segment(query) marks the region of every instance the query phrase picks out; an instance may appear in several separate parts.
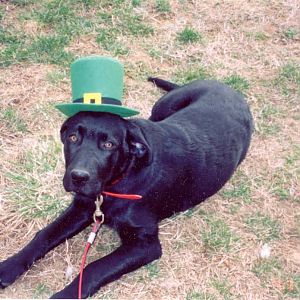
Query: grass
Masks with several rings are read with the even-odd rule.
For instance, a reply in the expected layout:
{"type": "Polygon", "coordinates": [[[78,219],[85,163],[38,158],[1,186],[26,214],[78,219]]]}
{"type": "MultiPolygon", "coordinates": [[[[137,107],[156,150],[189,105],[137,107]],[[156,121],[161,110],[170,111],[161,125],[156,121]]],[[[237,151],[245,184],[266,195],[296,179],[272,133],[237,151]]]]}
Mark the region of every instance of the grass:
{"type": "Polygon", "coordinates": [[[278,200],[283,201],[299,201],[298,197],[295,194],[292,188],[295,179],[298,181],[299,175],[299,169],[298,164],[299,166],[300,153],[298,145],[291,145],[290,149],[288,150],[286,155],[284,155],[284,159],[283,166],[276,168],[273,173],[271,182],[268,186],[271,193],[276,196],[278,200]]]}
{"type": "Polygon", "coordinates": [[[249,89],[250,85],[248,81],[244,78],[238,75],[232,75],[222,78],[217,78],[216,74],[211,71],[203,66],[194,63],[192,67],[188,65],[188,66],[181,70],[177,70],[173,77],[175,82],[177,82],[181,84],[185,84],[194,80],[200,80],[217,79],[232,87],[234,89],[238,91],[243,94],[246,94],[249,89]]]}
{"type": "Polygon", "coordinates": [[[159,276],[160,270],[157,262],[152,262],[154,263],[151,263],[145,266],[146,269],[148,273],[148,277],[153,279],[154,278],[158,276],[159,276]]]}
{"type": "Polygon", "coordinates": [[[50,291],[47,285],[43,283],[38,283],[38,284],[35,289],[35,291],[33,295],[33,298],[38,299],[42,299],[46,297],[49,293],[50,291]]]}
{"type": "MultiPolygon", "coordinates": [[[[8,45],[14,44],[16,43],[20,43],[18,35],[18,33],[14,32],[14,30],[12,29],[4,29],[2,26],[0,29],[0,40],[1,44],[8,45]]],[[[20,36],[21,34],[19,32],[20,36]]]]}
{"type": "Polygon", "coordinates": [[[224,300],[228,300],[233,299],[232,296],[233,296],[231,290],[232,286],[230,285],[226,279],[213,279],[211,284],[219,293],[224,300]]]}
{"type": "Polygon", "coordinates": [[[65,48],[69,41],[62,36],[58,36],[55,35],[51,36],[40,36],[36,37],[33,41],[22,41],[20,36],[19,38],[11,36],[6,48],[0,52],[0,66],[6,67],[14,63],[28,62],[35,63],[44,63],[55,64],[59,65],[68,66],[75,57],[69,52],[65,51],[65,48]]]}
{"type": "MultiPolygon", "coordinates": [[[[246,96],[254,117],[256,129],[248,155],[233,177],[219,193],[199,206],[162,222],[160,226],[160,238],[163,250],[161,259],[102,288],[94,297],[101,299],[238,299],[299,299],[300,285],[297,238],[300,232],[299,167],[299,101],[300,91],[299,36],[296,1],[259,1],[243,2],[242,6],[224,1],[126,0],[41,0],[13,0],[0,3],[0,215],[0,261],[19,250],[34,234],[56,216],[70,201],[62,186],[62,178],[64,171],[61,145],[59,141],[59,130],[64,119],[53,107],[54,103],[62,103],[71,98],[70,74],[69,63],[78,57],[97,54],[117,57],[124,65],[124,105],[141,110],[141,119],[149,116],[152,105],[163,93],[145,81],[150,74],[183,84],[198,79],[216,79],[227,84],[246,96]],[[258,251],[266,242],[273,248],[268,259],[258,259],[258,251]]],[[[66,285],[65,270],[70,263],[76,273],[81,260],[82,244],[89,231],[88,227],[84,232],[54,250],[11,287],[0,291],[0,298],[46,298],[66,285]]],[[[108,254],[119,245],[120,240],[110,229],[103,227],[95,246],[91,248],[90,261],[108,254]]]]}
{"type": "Polygon", "coordinates": [[[125,34],[135,36],[150,36],[153,32],[153,28],[149,25],[143,22],[142,18],[133,11],[132,7],[128,6],[130,7],[124,8],[118,8],[118,7],[114,9],[110,12],[103,12],[99,13],[99,20],[105,23],[106,28],[115,31],[118,35],[125,34]]]}
{"type": "MultiPolygon", "coordinates": [[[[37,21],[43,28],[51,28],[51,30],[55,32],[56,35],[62,36],[65,40],[69,41],[73,37],[75,37],[93,30],[94,24],[93,20],[87,18],[78,13],[78,1],[72,1],[68,0],[66,1],[54,0],[49,2],[45,2],[41,8],[34,10],[30,18],[37,21]]],[[[82,1],[87,10],[93,3],[92,1],[82,1]]]]}
{"type": "Polygon", "coordinates": [[[28,218],[43,218],[47,217],[52,218],[58,215],[62,209],[66,207],[65,203],[59,200],[60,192],[54,194],[52,190],[45,190],[44,187],[45,180],[47,181],[49,186],[50,186],[52,179],[52,174],[55,170],[58,164],[58,159],[61,152],[60,144],[53,140],[48,140],[40,144],[40,148],[26,151],[14,164],[10,171],[6,175],[10,181],[10,184],[7,189],[11,199],[14,199],[18,211],[21,216],[28,218]]]}
{"type": "Polygon", "coordinates": [[[287,166],[288,167],[297,167],[298,163],[300,159],[300,146],[298,145],[292,145],[290,153],[285,157],[285,163],[287,166]]]}
{"type": "Polygon", "coordinates": [[[276,240],[280,238],[281,232],[281,226],[279,221],[273,218],[272,218],[268,215],[263,214],[259,212],[257,212],[251,215],[250,215],[246,218],[245,223],[250,232],[251,232],[257,237],[259,241],[268,242],[276,240]]]}
{"type": "Polygon", "coordinates": [[[288,39],[292,39],[291,40],[295,39],[297,35],[300,32],[295,29],[296,28],[291,27],[289,28],[283,32],[283,36],[288,39]]]}
{"type": "Polygon", "coordinates": [[[234,89],[238,91],[243,94],[245,94],[248,90],[250,85],[248,81],[244,78],[236,74],[223,78],[223,82],[226,84],[230,86],[234,89]]]}
{"type": "Polygon", "coordinates": [[[190,291],[186,297],[185,300],[216,300],[217,298],[216,296],[212,294],[206,293],[195,291],[190,291]]]}
{"type": "Polygon", "coordinates": [[[177,70],[175,74],[173,76],[174,83],[175,82],[182,84],[185,84],[194,80],[201,80],[210,79],[213,77],[212,76],[209,71],[205,67],[197,65],[195,67],[193,64],[193,67],[188,66],[188,68],[185,68],[181,70],[177,70]]]}
{"type": "Polygon", "coordinates": [[[46,78],[52,85],[57,85],[67,78],[68,75],[65,70],[58,70],[56,71],[51,71],[47,73],[46,78]]]}
{"type": "Polygon", "coordinates": [[[272,285],[272,282],[276,283],[276,287],[275,291],[278,295],[278,291],[280,291],[284,298],[289,297],[294,298],[298,298],[300,295],[300,278],[299,274],[286,274],[284,271],[282,262],[276,257],[268,259],[260,259],[256,261],[251,271],[260,279],[262,286],[272,285]]]}
{"type": "Polygon", "coordinates": [[[237,198],[241,198],[247,203],[251,203],[250,190],[250,189],[249,185],[241,183],[239,186],[235,187],[232,189],[224,191],[222,194],[225,198],[230,198],[228,199],[237,198]]]}
{"type": "Polygon", "coordinates": [[[293,298],[296,298],[300,296],[300,274],[296,274],[298,275],[293,275],[286,280],[285,283],[284,290],[284,294],[293,298]]]}
{"type": "Polygon", "coordinates": [[[8,130],[14,133],[15,132],[24,133],[28,132],[27,126],[24,120],[20,117],[18,113],[15,109],[11,107],[7,107],[7,108],[0,112],[0,121],[5,125],[8,130]]]}
{"type": "Polygon", "coordinates": [[[26,39],[26,35],[24,33],[16,31],[14,28],[4,28],[2,25],[0,28],[0,43],[3,47],[4,48],[0,48],[0,67],[2,66],[3,67],[8,66],[14,62],[19,62],[26,61],[27,53],[27,52],[25,48],[24,40],[26,39]]]}
{"type": "Polygon", "coordinates": [[[248,37],[252,38],[256,41],[261,41],[263,42],[269,39],[269,36],[264,32],[260,32],[261,31],[257,32],[248,32],[247,35],[248,37]]]}
{"type": "Polygon", "coordinates": [[[171,8],[170,4],[168,0],[156,0],[155,5],[156,12],[157,11],[161,13],[169,13],[171,12],[171,8]]]}
{"type": "Polygon", "coordinates": [[[185,27],[182,31],[178,33],[177,38],[178,41],[183,44],[188,44],[200,42],[202,40],[202,36],[198,31],[194,29],[189,27],[185,27]]]}
{"type": "Polygon", "coordinates": [[[201,234],[201,238],[203,242],[204,246],[207,251],[212,253],[221,251],[225,252],[229,252],[234,244],[238,241],[238,237],[234,234],[224,220],[218,218],[214,216],[209,214],[204,216],[205,221],[209,228],[202,230],[201,234]]]}
{"type": "Polygon", "coordinates": [[[295,221],[296,225],[295,229],[297,234],[300,235],[300,214],[296,216],[296,220],[295,221]]]}
{"type": "Polygon", "coordinates": [[[115,55],[115,56],[126,55],[128,54],[130,50],[119,42],[118,39],[118,31],[117,31],[113,29],[101,29],[96,39],[96,42],[100,44],[103,48],[104,49],[115,55]]]}
{"type": "Polygon", "coordinates": [[[66,41],[64,37],[60,36],[40,36],[33,42],[29,48],[28,54],[32,61],[39,63],[45,63],[61,65],[67,66],[74,60],[74,56],[70,53],[66,52],[64,49],[66,45],[66,41]]]}
{"type": "Polygon", "coordinates": [[[270,188],[271,192],[279,198],[279,200],[283,201],[288,200],[292,200],[289,190],[291,183],[290,181],[292,176],[288,173],[286,172],[285,168],[278,168],[274,173],[272,177],[273,177],[272,183],[273,183],[271,187],[270,188]]]}
{"type": "Polygon", "coordinates": [[[264,281],[269,278],[270,278],[270,275],[278,275],[282,269],[282,265],[278,258],[272,258],[270,259],[261,259],[257,260],[252,269],[252,272],[259,278],[263,281],[264,281]]]}
{"type": "Polygon", "coordinates": [[[294,62],[288,62],[281,67],[278,72],[278,75],[274,81],[274,85],[284,96],[289,97],[293,96],[295,93],[300,96],[300,65],[294,62]]]}
{"type": "MultiPolygon", "coordinates": [[[[6,46],[0,53],[0,65],[5,66],[15,63],[25,62],[58,64],[68,66],[74,58],[71,53],[65,51],[65,47],[69,44],[71,37],[82,31],[81,20],[72,10],[70,6],[70,2],[66,0],[66,4],[61,4],[61,1],[54,0],[56,1],[47,2],[40,10],[33,10],[33,12],[26,17],[26,19],[35,20],[45,26],[53,26],[53,31],[51,35],[39,35],[33,38],[30,36],[21,32],[16,31],[8,26],[2,26],[2,33],[0,36],[1,43],[6,46]]],[[[27,5],[32,3],[23,3],[27,5]]]]}
{"type": "Polygon", "coordinates": [[[53,0],[55,1],[46,2],[42,9],[36,10],[34,14],[38,21],[46,25],[52,25],[56,30],[59,25],[60,28],[63,24],[67,24],[75,18],[75,14],[73,10],[72,11],[71,3],[70,1],[66,1],[62,2],[58,0],[53,0]]]}
{"type": "Polygon", "coordinates": [[[140,5],[142,1],[143,0],[132,0],[131,3],[133,7],[137,7],[140,6],[140,5]]]}
{"type": "Polygon", "coordinates": [[[295,84],[300,85],[300,67],[298,64],[290,62],[283,66],[280,71],[279,78],[282,78],[282,80],[285,80],[292,83],[297,83],[295,84]]]}
{"type": "Polygon", "coordinates": [[[99,18],[101,23],[105,24],[105,27],[97,28],[98,34],[96,38],[96,42],[105,50],[111,53],[116,56],[128,55],[130,50],[129,47],[125,46],[121,41],[124,34],[134,37],[147,37],[153,33],[152,27],[144,23],[140,16],[134,13],[133,7],[129,6],[124,9],[117,6],[110,12],[103,12],[99,13],[99,18]]]}
{"type": "Polygon", "coordinates": [[[34,0],[11,0],[10,2],[15,5],[20,7],[24,7],[33,3],[34,3],[34,0]]]}
{"type": "MultiPolygon", "coordinates": [[[[244,204],[250,204],[252,203],[251,196],[251,183],[249,179],[246,175],[241,172],[237,172],[234,176],[231,182],[231,184],[227,184],[224,189],[220,192],[220,195],[226,199],[234,200],[235,198],[240,199],[241,199],[244,204]]],[[[237,203],[236,201],[233,202],[237,203]]]]}
{"type": "Polygon", "coordinates": [[[280,131],[280,126],[276,122],[277,118],[282,115],[282,114],[278,107],[277,107],[273,104],[266,104],[262,105],[258,115],[257,127],[258,131],[262,136],[275,135],[280,131]]]}
{"type": "MultiPolygon", "coordinates": [[[[19,32],[14,33],[8,28],[2,27],[0,34],[0,42],[7,47],[0,49],[0,66],[8,66],[15,63],[25,62],[57,64],[67,67],[74,59],[74,55],[70,52],[66,50],[73,38],[86,34],[91,31],[98,32],[94,40],[105,50],[116,56],[129,54],[129,47],[124,46],[119,40],[124,34],[135,37],[146,37],[150,35],[154,32],[152,27],[144,22],[140,16],[133,11],[134,5],[125,6],[123,1],[116,1],[112,3],[112,9],[109,11],[100,11],[96,19],[82,16],[78,13],[79,5],[78,1],[67,1],[53,0],[43,2],[41,7],[35,8],[31,14],[26,13],[26,21],[31,20],[37,21],[44,29],[51,32],[51,34],[37,36],[32,41],[32,37],[19,32]]],[[[94,6],[97,2],[89,1],[79,1],[87,8],[94,6]]],[[[105,4],[111,6],[111,4],[105,4]]]]}

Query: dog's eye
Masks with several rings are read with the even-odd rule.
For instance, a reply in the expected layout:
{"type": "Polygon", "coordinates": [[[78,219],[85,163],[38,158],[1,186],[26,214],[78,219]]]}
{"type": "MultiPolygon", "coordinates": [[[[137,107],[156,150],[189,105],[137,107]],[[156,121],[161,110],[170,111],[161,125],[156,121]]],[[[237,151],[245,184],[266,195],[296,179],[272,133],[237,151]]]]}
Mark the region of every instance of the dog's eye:
{"type": "Polygon", "coordinates": [[[77,142],[78,139],[76,135],[74,134],[73,134],[69,136],[69,141],[74,143],[77,142]]]}
{"type": "Polygon", "coordinates": [[[106,142],[103,144],[106,149],[109,149],[113,147],[113,143],[111,142],[106,142]]]}

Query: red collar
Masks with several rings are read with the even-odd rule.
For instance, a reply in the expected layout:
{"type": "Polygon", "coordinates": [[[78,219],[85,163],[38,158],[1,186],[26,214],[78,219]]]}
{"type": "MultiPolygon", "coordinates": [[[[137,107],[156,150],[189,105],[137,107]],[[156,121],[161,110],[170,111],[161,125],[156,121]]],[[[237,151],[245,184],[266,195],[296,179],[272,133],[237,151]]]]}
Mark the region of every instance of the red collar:
{"type": "MultiPolygon", "coordinates": [[[[104,195],[113,197],[118,198],[129,200],[139,200],[143,197],[141,195],[133,194],[122,194],[105,191],[102,191],[103,196],[104,195]]],[[[114,185],[120,181],[126,176],[124,175],[119,178],[111,182],[110,186],[114,185]]]]}
{"type": "MultiPolygon", "coordinates": [[[[133,194],[122,194],[110,192],[104,191],[103,190],[102,195],[103,195],[129,200],[139,200],[143,197],[141,195],[133,194]]],[[[126,169],[120,177],[116,179],[112,180],[109,186],[115,185],[116,184],[120,181],[126,177],[135,161],[135,157],[133,157],[133,158],[129,163],[129,164],[126,169]]]]}
{"type": "Polygon", "coordinates": [[[133,194],[123,194],[115,193],[104,191],[101,193],[104,195],[113,197],[118,198],[130,200],[138,200],[142,198],[142,196],[141,195],[133,194]]]}

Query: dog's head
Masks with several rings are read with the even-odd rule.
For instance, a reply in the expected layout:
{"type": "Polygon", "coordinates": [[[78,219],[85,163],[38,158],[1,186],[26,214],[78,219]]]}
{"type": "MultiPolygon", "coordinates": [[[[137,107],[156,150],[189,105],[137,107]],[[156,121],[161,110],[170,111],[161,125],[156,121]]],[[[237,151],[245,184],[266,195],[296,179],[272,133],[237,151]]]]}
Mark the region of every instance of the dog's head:
{"type": "Polygon", "coordinates": [[[63,183],[66,191],[93,197],[99,195],[104,189],[108,185],[113,181],[121,177],[127,169],[133,159],[141,165],[150,163],[151,159],[151,152],[148,144],[141,130],[130,122],[116,115],[105,113],[81,112],[70,118],[62,125],[61,132],[61,139],[64,145],[65,162],[66,168],[63,183]]]}

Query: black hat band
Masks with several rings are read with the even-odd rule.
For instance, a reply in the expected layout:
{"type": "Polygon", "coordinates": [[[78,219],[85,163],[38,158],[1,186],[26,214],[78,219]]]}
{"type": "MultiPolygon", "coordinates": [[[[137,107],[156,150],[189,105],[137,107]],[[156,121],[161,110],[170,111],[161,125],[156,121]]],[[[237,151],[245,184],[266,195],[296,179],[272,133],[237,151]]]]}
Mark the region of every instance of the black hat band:
{"type": "MultiPolygon", "coordinates": [[[[121,106],[122,104],[123,103],[119,100],[112,98],[105,97],[101,98],[101,104],[106,104],[117,105],[121,106]]],[[[81,98],[74,100],[73,103],[84,103],[84,102],[83,98],[81,98]]],[[[94,99],[89,99],[89,104],[95,104],[96,102],[96,100],[94,99]]]]}

